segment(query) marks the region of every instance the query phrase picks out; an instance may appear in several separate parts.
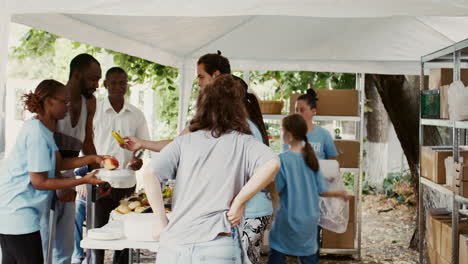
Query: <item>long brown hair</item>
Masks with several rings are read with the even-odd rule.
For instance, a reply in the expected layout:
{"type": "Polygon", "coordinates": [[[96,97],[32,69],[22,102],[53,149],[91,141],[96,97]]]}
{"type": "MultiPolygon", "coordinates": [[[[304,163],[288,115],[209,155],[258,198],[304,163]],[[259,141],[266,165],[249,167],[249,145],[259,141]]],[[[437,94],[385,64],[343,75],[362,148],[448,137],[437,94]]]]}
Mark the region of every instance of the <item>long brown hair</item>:
{"type": "Polygon", "coordinates": [[[252,121],[256,125],[260,132],[262,137],[263,143],[269,147],[269,141],[265,123],[264,123],[258,100],[254,94],[248,92],[248,86],[246,82],[241,78],[237,76],[233,75],[234,79],[240,83],[245,90],[244,104],[248,115],[248,119],[252,121]]]}
{"type": "Polygon", "coordinates": [[[24,104],[24,108],[32,113],[42,114],[44,111],[44,103],[47,98],[56,96],[64,87],[64,85],[56,80],[48,79],[43,81],[39,83],[34,92],[27,93],[22,96],[22,100],[24,104]]]}
{"type": "MultiPolygon", "coordinates": [[[[261,133],[263,142],[265,145],[269,146],[269,141],[267,132],[266,128],[260,108],[258,101],[255,95],[251,93],[248,93],[248,86],[246,82],[241,78],[233,75],[234,79],[239,82],[244,89],[245,93],[244,102],[248,117],[257,127],[261,133]]],[[[272,202],[273,207],[275,213],[279,203],[280,198],[276,186],[274,182],[271,182],[266,188],[267,193],[272,202]]]]}
{"type": "Polygon", "coordinates": [[[282,120],[282,126],[286,131],[290,133],[295,140],[305,141],[305,146],[303,147],[304,157],[306,163],[308,167],[310,167],[314,171],[319,171],[319,163],[314,151],[308,141],[307,136],[307,132],[308,128],[306,123],[302,116],[298,114],[293,114],[286,117],[282,120]]]}
{"type": "Polygon", "coordinates": [[[189,130],[193,132],[200,130],[207,130],[211,131],[212,136],[216,138],[233,131],[237,131],[246,134],[252,134],[247,122],[247,115],[243,100],[245,96],[245,89],[229,74],[223,74],[214,79],[213,81],[200,91],[196,105],[196,114],[190,123],[189,130]]]}

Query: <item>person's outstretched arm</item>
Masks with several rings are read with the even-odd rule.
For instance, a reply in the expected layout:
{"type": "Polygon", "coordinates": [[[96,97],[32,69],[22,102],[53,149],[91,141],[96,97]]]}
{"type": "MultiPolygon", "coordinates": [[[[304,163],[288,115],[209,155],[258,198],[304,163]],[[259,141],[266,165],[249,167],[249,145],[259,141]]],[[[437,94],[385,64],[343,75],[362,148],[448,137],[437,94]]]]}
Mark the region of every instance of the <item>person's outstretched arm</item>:
{"type": "Polygon", "coordinates": [[[167,216],[166,216],[164,204],[162,194],[161,183],[157,174],[153,168],[149,168],[144,171],[143,175],[144,183],[146,194],[152,209],[155,217],[154,230],[153,238],[156,240],[159,240],[159,236],[162,230],[167,226],[168,222],[167,216]]]}

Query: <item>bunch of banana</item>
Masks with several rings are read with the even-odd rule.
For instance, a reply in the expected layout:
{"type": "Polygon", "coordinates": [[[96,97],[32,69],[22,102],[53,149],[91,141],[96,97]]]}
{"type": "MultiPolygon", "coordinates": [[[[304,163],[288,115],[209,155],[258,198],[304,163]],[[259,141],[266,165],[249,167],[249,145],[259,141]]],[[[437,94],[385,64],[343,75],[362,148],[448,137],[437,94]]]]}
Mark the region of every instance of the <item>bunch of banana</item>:
{"type": "Polygon", "coordinates": [[[120,145],[124,144],[125,142],[121,135],[117,132],[113,130],[112,133],[113,137],[117,140],[120,145]]]}
{"type": "Polygon", "coordinates": [[[173,189],[168,186],[165,186],[162,192],[163,199],[164,198],[172,198],[173,194],[173,189]]]}

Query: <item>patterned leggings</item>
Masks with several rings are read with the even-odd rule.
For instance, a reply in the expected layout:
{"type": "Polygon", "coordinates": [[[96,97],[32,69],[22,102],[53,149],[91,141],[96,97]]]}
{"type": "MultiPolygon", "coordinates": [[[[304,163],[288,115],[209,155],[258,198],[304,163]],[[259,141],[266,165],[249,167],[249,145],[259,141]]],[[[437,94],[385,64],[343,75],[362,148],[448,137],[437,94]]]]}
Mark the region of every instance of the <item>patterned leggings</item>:
{"type": "Polygon", "coordinates": [[[242,239],[241,237],[242,243],[244,248],[247,248],[247,253],[250,260],[253,264],[260,263],[260,252],[263,240],[263,236],[265,231],[271,225],[272,216],[264,216],[262,217],[245,219],[245,220],[241,225],[242,239]]]}

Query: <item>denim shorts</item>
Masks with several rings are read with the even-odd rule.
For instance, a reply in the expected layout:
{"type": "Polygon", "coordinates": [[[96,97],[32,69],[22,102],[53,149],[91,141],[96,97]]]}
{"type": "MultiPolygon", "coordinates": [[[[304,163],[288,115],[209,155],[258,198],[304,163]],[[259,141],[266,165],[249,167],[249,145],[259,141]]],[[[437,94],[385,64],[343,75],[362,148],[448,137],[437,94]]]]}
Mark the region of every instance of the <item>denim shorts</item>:
{"type": "Polygon", "coordinates": [[[242,264],[240,243],[237,235],[231,235],[233,236],[219,236],[211,241],[198,243],[179,245],[160,245],[157,255],[156,263],[159,264],[242,264]]]}

